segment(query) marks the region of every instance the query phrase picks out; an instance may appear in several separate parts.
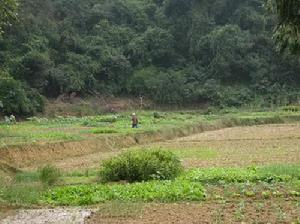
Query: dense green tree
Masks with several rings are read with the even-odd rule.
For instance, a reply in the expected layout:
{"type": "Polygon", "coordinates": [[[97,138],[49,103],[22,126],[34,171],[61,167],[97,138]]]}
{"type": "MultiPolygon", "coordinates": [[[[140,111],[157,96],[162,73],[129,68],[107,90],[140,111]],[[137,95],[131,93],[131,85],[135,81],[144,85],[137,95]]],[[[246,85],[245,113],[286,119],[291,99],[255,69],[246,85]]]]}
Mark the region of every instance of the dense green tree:
{"type": "Polygon", "coordinates": [[[25,115],[32,115],[38,112],[42,112],[43,108],[43,100],[41,96],[35,91],[24,86],[21,82],[16,80],[12,77],[6,72],[0,72],[0,92],[1,110],[2,114],[10,115],[14,114],[22,116],[25,115]]]}
{"type": "MultiPolygon", "coordinates": [[[[265,105],[285,104],[299,101],[300,77],[300,58],[278,54],[272,36],[274,27],[279,23],[275,37],[282,50],[290,50],[295,54],[298,50],[299,36],[297,6],[294,1],[277,1],[279,18],[275,18],[273,14],[267,15],[263,6],[264,0],[120,0],[113,1],[107,0],[22,0],[19,9],[19,18],[12,27],[4,26],[6,31],[0,38],[0,69],[3,74],[8,72],[10,79],[8,86],[20,95],[21,99],[10,98],[12,102],[20,101],[20,105],[33,95],[37,99],[42,95],[53,98],[74,92],[80,95],[107,94],[119,96],[130,95],[138,96],[142,94],[158,103],[167,104],[213,104],[219,106],[239,106],[257,101],[265,105]],[[288,31],[290,24],[293,24],[292,32],[288,31]]],[[[29,114],[39,110],[42,101],[36,100],[31,109],[24,109],[23,106],[10,107],[9,113],[29,114]]],[[[7,21],[14,18],[16,4],[10,10],[12,16],[4,17],[0,7],[0,21],[7,21]]],[[[9,88],[3,88],[2,97],[11,94],[9,88]]],[[[9,104],[5,100],[4,107],[9,104]]]]}
{"type": "Polygon", "coordinates": [[[275,32],[275,37],[279,42],[280,40],[280,48],[283,50],[287,48],[293,53],[300,53],[300,2],[296,0],[276,0],[278,16],[279,18],[279,24],[277,27],[276,34],[275,32]]]}
{"type": "Polygon", "coordinates": [[[266,5],[268,9],[277,15],[277,25],[275,31],[274,37],[277,43],[277,45],[280,51],[284,51],[286,50],[294,54],[300,54],[300,2],[297,0],[268,0],[266,5]]]}
{"type": "Polygon", "coordinates": [[[10,23],[11,21],[16,19],[17,14],[17,10],[18,4],[17,0],[1,0],[0,5],[0,34],[3,30],[2,31],[3,27],[4,27],[11,24],[10,23]]]}

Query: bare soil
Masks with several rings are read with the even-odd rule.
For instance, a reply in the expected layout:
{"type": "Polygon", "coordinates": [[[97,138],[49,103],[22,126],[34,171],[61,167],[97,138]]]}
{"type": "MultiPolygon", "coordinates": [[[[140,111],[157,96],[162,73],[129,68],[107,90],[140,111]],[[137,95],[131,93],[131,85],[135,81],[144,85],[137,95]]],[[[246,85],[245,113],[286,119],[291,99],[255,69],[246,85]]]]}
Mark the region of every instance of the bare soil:
{"type": "MultiPolygon", "coordinates": [[[[223,167],[260,165],[279,164],[300,164],[300,123],[296,124],[266,125],[259,126],[226,128],[221,130],[205,132],[187,137],[179,138],[174,140],[164,141],[149,144],[139,145],[140,148],[164,148],[172,150],[183,150],[194,149],[207,151],[211,149],[213,152],[217,152],[217,156],[210,158],[183,158],[184,165],[189,168],[198,167],[223,167]]],[[[80,154],[77,156],[67,156],[63,159],[54,161],[53,164],[60,168],[65,170],[88,169],[98,168],[101,161],[112,157],[122,152],[118,146],[114,146],[98,148],[94,153],[80,154]]],[[[129,139],[126,145],[136,145],[133,139],[129,139]]],[[[158,139],[147,140],[156,142],[158,139]]],[[[127,147],[122,150],[128,150],[127,147]]],[[[111,145],[109,142],[107,145],[111,145]]]]}
{"type": "Polygon", "coordinates": [[[247,127],[238,127],[230,128],[214,131],[206,132],[165,142],[151,144],[145,147],[159,147],[169,149],[181,149],[185,150],[190,148],[200,150],[212,150],[217,153],[217,157],[205,159],[193,158],[185,158],[184,163],[186,167],[214,167],[219,166],[223,167],[260,165],[279,164],[300,164],[300,124],[282,124],[280,125],[267,125],[247,127]]]}
{"type": "Polygon", "coordinates": [[[174,224],[172,223],[181,224],[187,224],[234,223],[300,223],[300,211],[299,202],[295,201],[286,201],[283,199],[277,199],[275,200],[251,201],[235,201],[224,203],[209,202],[198,204],[149,204],[144,207],[144,210],[141,215],[136,216],[134,215],[126,217],[117,217],[113,215],[103,214],[99,211],[86,220],[86,224],[128,224],[126,223],[135,224],[174,224]]]}

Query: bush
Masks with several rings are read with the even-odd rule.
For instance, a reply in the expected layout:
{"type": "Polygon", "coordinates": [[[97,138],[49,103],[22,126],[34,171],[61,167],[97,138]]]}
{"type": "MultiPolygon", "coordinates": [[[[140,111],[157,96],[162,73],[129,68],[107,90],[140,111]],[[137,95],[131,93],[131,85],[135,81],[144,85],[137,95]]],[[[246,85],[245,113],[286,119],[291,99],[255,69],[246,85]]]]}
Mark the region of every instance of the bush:
{"type": "Polygon", "coordinates": [[[154,118],[157,119],[164,118],[164,114],[163,116],[162,114],[158,112],[154,112],[153,115],[154,118]]]}
{"type": "Polygon", "coordinates": [[[49,165],[47,165],[39,170],[39,179],[44,185],[48,185],[51,186],[58,182],[59,179],[61,175],[60,171],[56,167],[49,165]]]}
{"type": "Polygon", "coordinates": [[[5,115],[9,115],[13,114],[18,115],[32,115],[38,112],[42,112],[44,107],[44,102],[42,96],[38,92],[34,90],[29,88],[20,82],[14,79],[6,72],[0,71],[0,99],[1,103],[0,112],[5,115]]]}
{"type": "Polygon", "coordinates": [[[173,179],[179,175],[183,169],[180,160],[172,153],[167,151],[157,150],[147,150],[143,151],[129,151],[122,154],[115,158],[105,161],[100,171],[100,178],[102,182],[119,181],[139,182],[143,181],[156,180],[166,180],[173,179]]]}

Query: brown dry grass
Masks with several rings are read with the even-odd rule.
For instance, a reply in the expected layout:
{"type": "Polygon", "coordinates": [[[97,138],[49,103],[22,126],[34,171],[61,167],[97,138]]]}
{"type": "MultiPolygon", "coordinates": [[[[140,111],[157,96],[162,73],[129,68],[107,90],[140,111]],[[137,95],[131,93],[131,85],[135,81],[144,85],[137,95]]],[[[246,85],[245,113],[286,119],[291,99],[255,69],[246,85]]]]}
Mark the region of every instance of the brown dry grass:
{"type": "MultiPolygon", "coordinates": [[[[161,148],[179,151],[186,150],[191,150],[196,153],[203,151],[204,155],[210,150],[217,155],[210,157],[211,156],[200,158],[193,158],[190,156],[182,159],[185,166],[189,168],[198,167],[221,167],[244,166],[258,165],[281,164],[300,164],[300,123],[296,124],[266,125],[248,127],[240,127],[228,128],[220,130],[206,132],[186,137],[168,141],[142,145],[138,148],[148,149],[146,148],[161,148]]],[[[78,156],[67,156],[62,160],[58,160],[53,162],[56,166],[64,170],[89,169],[94,169],[99,167],[101,161],[112,157],[120,153],[118,146],[108,142],[105,144],[101,143],[98,147],[98,152],[83,154],[78,154],[78,156]],[[104,147],[100,150],[101,145],[111,145],[109,148],[104,147]]],[[[28,168],[36,168],[36,166],[28,168]]],[[[123,149],[127,150],[128,148],[123,149]]]]}
{"type": "Polygon", "coordinates": [[[210,149],[215,152],[217,152],[217,157],[205,159],[193,158],[187,158],[183,160],[186,167],[195,167],[236,166],[266,165],[273,164],[300,164],[300,124],[282,124],[280,125],[267,125],[248,127],[240,127],[228,128],[216,131],[206,132],[170,141],[148,145],[147,147],[159,147],[169,149],[180,149],[185,150],[191,148],[200,150],[206,150],[210,149]]]}

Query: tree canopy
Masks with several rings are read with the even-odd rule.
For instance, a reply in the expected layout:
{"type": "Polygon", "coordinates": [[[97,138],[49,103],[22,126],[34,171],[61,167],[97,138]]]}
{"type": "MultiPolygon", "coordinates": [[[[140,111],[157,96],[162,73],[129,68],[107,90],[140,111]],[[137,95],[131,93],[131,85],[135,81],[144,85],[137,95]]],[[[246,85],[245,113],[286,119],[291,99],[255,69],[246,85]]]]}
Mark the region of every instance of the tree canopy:
{"type": "Polygon", "coordinates": [[[278,46],[281,51],[285,51],[286,50],[294,54],[300,54],[300,0],[269,0],[268,7],[277,14],[278,20],[277,25],[275,29],[275,34],[274,36],[277,42],[278,46]]]}
{"type": "MultiPolygon", "coordinates": [[[[120,96],[136,96],[143,95],[159,104],[208,104],[222,107],[247,105],[251,103],[264,106],[286,104],[299,101],[300,76],[300,65],[299,58],[277,54],[272,36],[274,27],[278,21],[275,17],[266,13],[263,7],[264,0],[112,0],[22,0],[19,9],[19,18],[12,27],[4,26],[5,32],[0,39],[0,77],[11,81],[3,82],[0,91],[0,99],[3,103],[2,113],[32,114],[43,109],[42,97],[55,98],[61,95],[75,92],[80,96],[98,94],[120,96]],[[23,96],[18,100],[12,96],[12,92],[23,96]]],[[[283,10],[277,31],[288,24],[299,20],[287,19],[283,10]]],[[[288,43],[295,43],[300,40],[296,35],[296,39],[287,39],[288,43]]],[[[299,49],[296,44],[292,44],[294,50],[299,49]]],[[[11,12],[16,12],[14,3],[11,12]]],[[[283,40],[282,49],[287,46],[283,40]]],[[[285,40],[285,35],[277,37],[285,40]]]]}
{"type": "Polygon", "coordinates": [[[10,25],[10,23],[12,20],[16,19],[17,13],[18,2],[15,0],[0,0],[0,32],[2,32],[2,28],[5,26],[10,25]]]}

